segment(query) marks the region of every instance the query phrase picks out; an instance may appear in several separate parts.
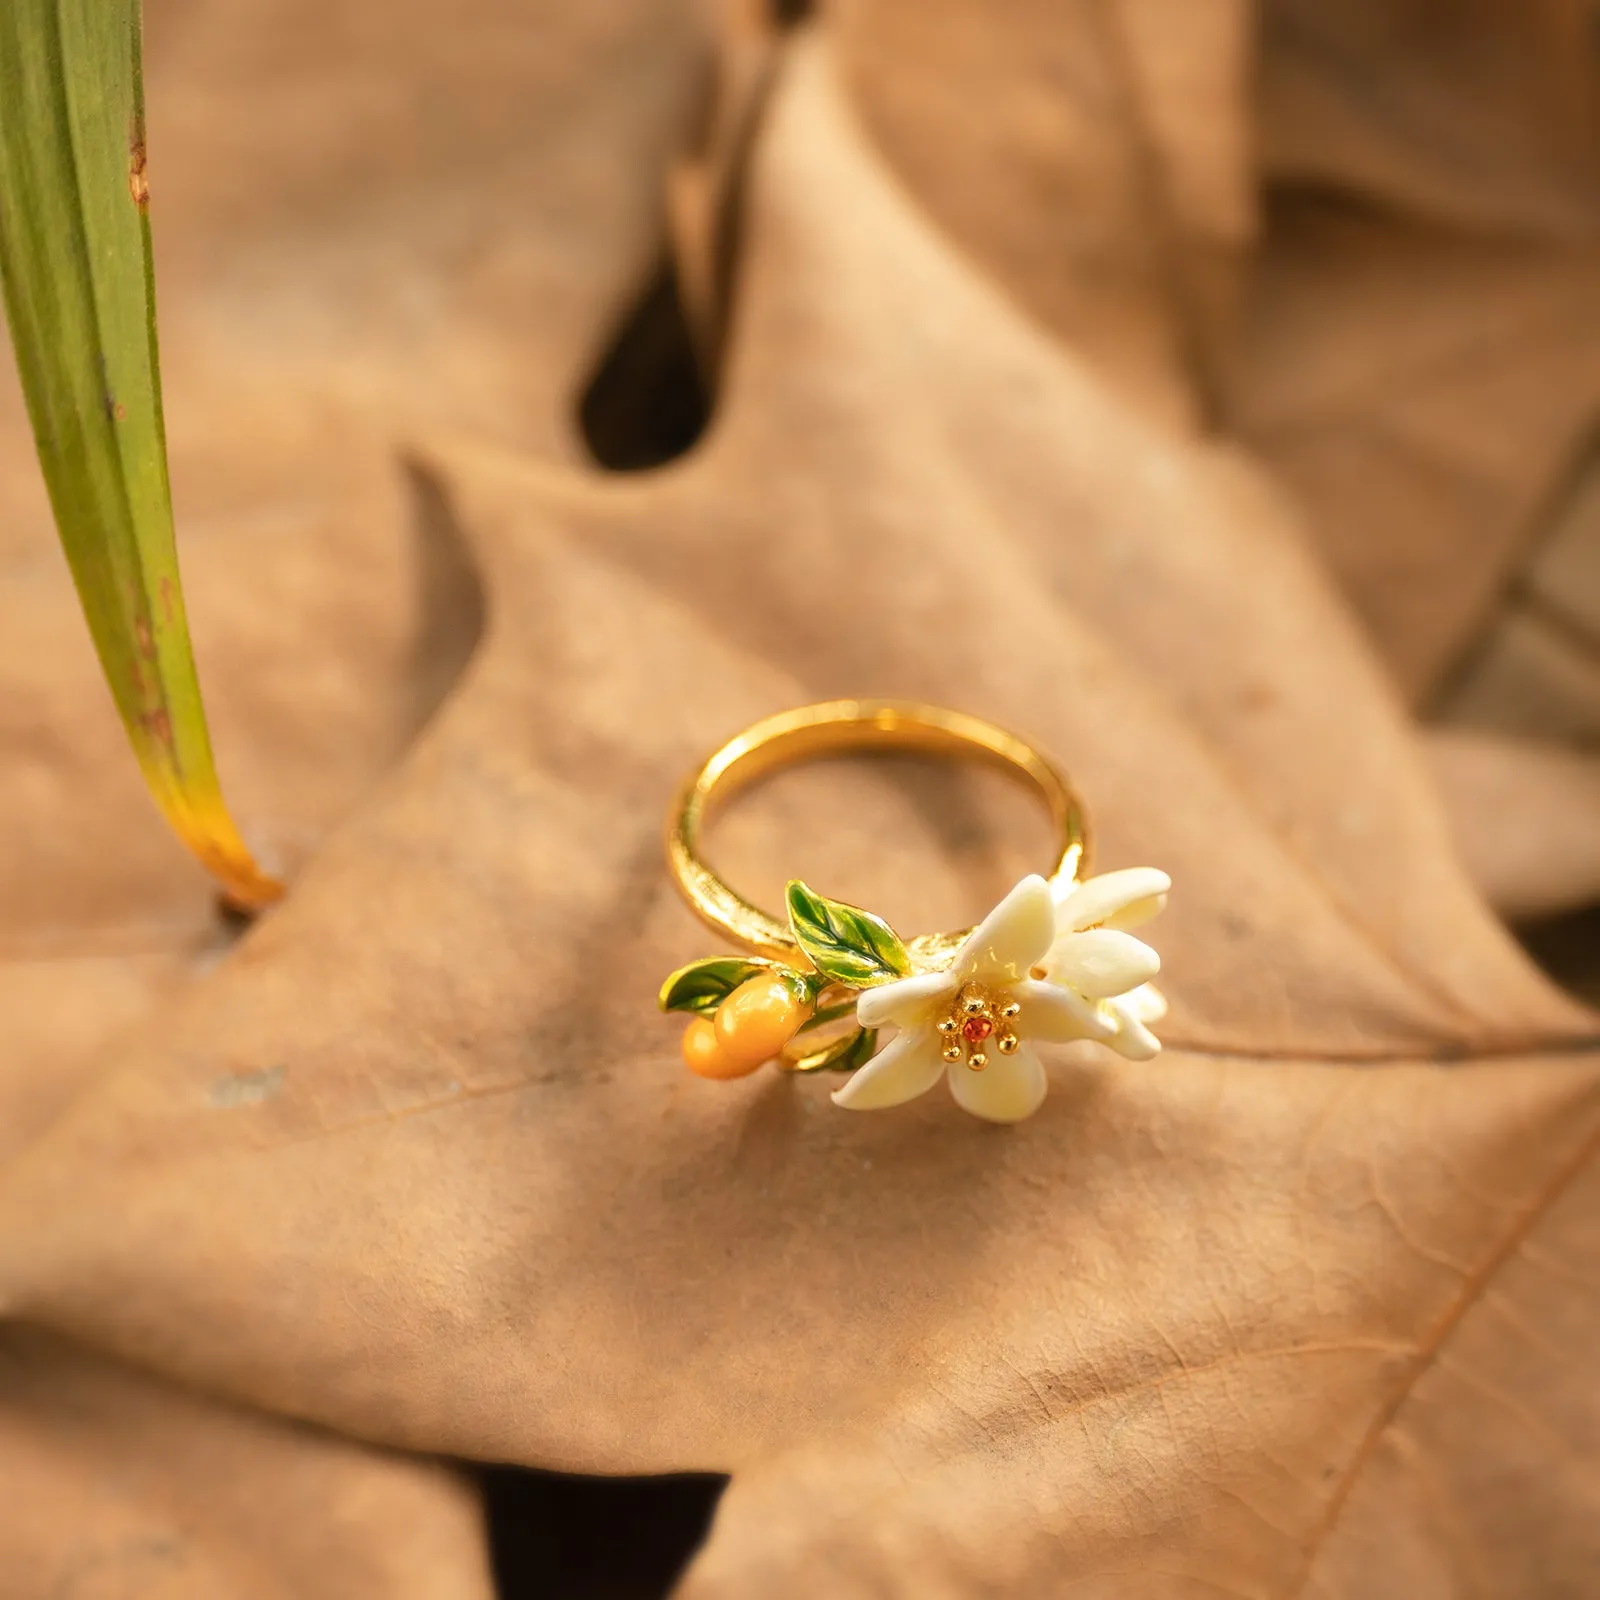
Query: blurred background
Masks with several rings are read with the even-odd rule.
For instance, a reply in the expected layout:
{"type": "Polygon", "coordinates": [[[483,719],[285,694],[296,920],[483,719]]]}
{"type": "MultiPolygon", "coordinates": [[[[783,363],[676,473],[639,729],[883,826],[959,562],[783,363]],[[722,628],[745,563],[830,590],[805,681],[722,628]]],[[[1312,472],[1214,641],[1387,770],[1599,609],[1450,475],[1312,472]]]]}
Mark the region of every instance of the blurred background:
{"type": "MultiPolygon", "coordinates": [[[[1357,621],[1423,745],[1471,879],[1547,971],[1572,992],[1600,1002],[1600,7],[1589,0],[711,0],[457,0],[147,0],[146,57],[150,166],[172,470],[191,619],[225,784],[255,846],[292,874],[375,788],[459,679],[485,626],[484,580],[442,523],[411,441],[468,434],[568,468],[614,477],[666,469],[714,438],[738,342],[749,157],[797,36],[825,34],[846,101],[885,168],[958,259],[1150,430],[1259,466],[1357,621]]],[[[0,966],[6,1084],[0,1158],[19,1151],[90,1076],[104,1044],[203,977],[237,934],[143,798],[59,555],[21,401],[9,366],[0,377],[0,966]]],[[[637,1597],[662,1593],[704,1531],[721,1479],[624,1484],[505,1469],[486,1480],[501,1593],[637,1597]]]]}

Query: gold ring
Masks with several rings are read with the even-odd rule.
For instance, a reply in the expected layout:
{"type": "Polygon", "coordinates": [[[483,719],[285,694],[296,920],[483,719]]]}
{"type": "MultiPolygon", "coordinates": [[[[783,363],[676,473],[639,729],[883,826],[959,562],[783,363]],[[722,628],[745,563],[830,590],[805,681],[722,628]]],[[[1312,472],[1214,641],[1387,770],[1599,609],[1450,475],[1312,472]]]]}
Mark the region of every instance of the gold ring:
{"type": "Polygon", "coordinates": [[[1171,884],[1165,872],[1137,867],[1086,878],[1088,835],[1083,805],[1060,768],[1025,739],[969,714],[911,702],[863,699],[826,702],[770,716],[731,739],[682,784],[665,835],[669,870],[692,911],[742,952],[693,962],[669,976],[658,997],[663,1010],[691,1013],[682,1051],[689,1069],[705,1078],[736,1079],[773,1060],[790,1072],[849,1072],[833,1102],[854,1110],[900,1105],[947,1077],[958,1104],[991,1121],[1014,1122],[1038,1109],[1048,1084],[1034,1044],[1096,1039],[1129,1059],[1148,1059],[1160,1049],[1148,1026],[1166,1011],[1151,981],[1161,965],[1155,951],[1127,931],[1160,912],[1171,884]],[[1026,782],[1045,802],[1056,833],[1055,855],[1048,875],[1026,876],[976,928],[901,939],[883,919],[791,880],[786,891],[787,920],[780,921],[739,896],[699,856],[700,837],[718,807],[757,777],[803,759],[885,748],[981,759],[1026,782]],[[880,1031],[888,1025],[898,1032],[880,1051],[880,1031]]]}

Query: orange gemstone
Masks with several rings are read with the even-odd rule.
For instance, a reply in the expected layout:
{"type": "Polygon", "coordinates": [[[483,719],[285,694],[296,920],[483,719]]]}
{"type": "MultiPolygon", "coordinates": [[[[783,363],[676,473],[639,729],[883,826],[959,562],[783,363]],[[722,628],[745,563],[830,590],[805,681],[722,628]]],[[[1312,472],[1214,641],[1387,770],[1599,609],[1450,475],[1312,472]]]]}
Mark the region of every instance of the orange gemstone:
{"type": "Polygon", "coordinates": [[[969,1043],[978,1044],[987,1039],[993,1031],[993,1022],[987,1016],[976,1016],[966,1020],[962,1028],[963,1036],[969,1043]]]}

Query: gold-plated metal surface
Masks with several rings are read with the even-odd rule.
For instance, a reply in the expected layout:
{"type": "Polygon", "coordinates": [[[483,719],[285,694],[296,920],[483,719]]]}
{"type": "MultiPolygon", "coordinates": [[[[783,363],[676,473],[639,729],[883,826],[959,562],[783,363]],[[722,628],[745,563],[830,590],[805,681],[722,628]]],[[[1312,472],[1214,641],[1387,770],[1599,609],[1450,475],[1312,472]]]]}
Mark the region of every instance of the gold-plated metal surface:
{"type": "MultiPolygon", "coordinates": [[[[915,702],[883,699],[851,699],[826,702],[783,712],[758,722],[722,747],[682,785],[669,817],[665,846],[671,873],[692,910],[707,925],[754,954],[809,966],[788,926],[735,893],[699,856],[702,834],[719,809],[743,788],[767,773],[802,761],[856,751],[889,749],[981,760],[1030,785],[1049,809],[1056,837],[1056,855],[1045,876],[1076,879],[1088,869],[1089,839],[1082,805],[1065,776],[1050,760],[1023,739],[975,716],[915,702]]],[[[971,929],[921,935],[906,942],[915,971],[933,971],[946,967],[971,929]]]]}

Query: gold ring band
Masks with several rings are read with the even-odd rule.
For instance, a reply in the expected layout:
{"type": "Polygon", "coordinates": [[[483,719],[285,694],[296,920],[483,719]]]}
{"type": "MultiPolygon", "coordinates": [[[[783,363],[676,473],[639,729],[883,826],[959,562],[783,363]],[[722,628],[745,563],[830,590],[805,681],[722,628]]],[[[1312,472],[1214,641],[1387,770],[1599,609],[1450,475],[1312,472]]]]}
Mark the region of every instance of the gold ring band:
{"type": "MultiPolygon", "coordinates": [[[[682,786],[670,814],[665,846],[670,872],[691,909],[708,926],[756,955],[783,961],[804,959],[788,924],[759,909],[730,888],[699,856],[701,836],[720,807],[753,781],[770,772],[802,761],[867,749],[886,749],[979,759],[1030,785],[1048,807],[1056,837],[1056,857],[1045,876],[1070,883],[1088,870],[1089,839],[1083,805],[1064,774],[1045,755],[1018,736],[972,715],[916,702],[887,699],[846,699],[820,703],[776,714],[753,725],[716,751],[682,786]]],[[[917,970],[936,970],[959,948],[971,929],[908,938],[905,945],[917,970]]]]}

